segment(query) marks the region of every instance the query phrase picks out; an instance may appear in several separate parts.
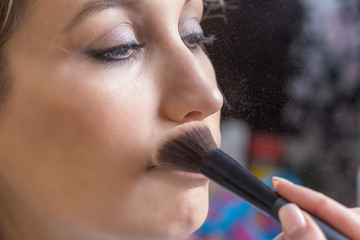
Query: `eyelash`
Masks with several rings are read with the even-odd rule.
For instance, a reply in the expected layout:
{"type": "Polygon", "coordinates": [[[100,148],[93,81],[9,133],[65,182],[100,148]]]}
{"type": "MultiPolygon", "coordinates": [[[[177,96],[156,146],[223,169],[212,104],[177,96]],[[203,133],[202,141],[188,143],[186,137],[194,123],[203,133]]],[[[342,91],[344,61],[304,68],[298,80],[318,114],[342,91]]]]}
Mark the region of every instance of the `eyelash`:
{"type": "MultiPolygon", "coordinates": [[[[105,63],[114,62],[126,62],[131,60],[137,57],[140,50],[145,48],[145,43],[138,43],[134,41],[109,48],[108,49],[92,50],[88,51],[87,54],[92,57],[105,63]]],[[[191,51],[195,52],[199,50],[199,47],[203,47],[204,44],[212,44],[215,40],[214,35],[207,37],[202,33],[191,33],[193,34],[186,35],[181,38],[184,43],[188,48],[191,51]]]]}
{"type": "Polygon", "coordinates": [[[205,34],[201,33],[193,33],[182,37],[181,38],[186,46],[192,51],[196,51],[199,50],[199,47],[203,47],[205,43],[206,44],[208,45],[213,43],[216,40],[214,35],[208,36],[208,37],[203,35],[205,34]]]}

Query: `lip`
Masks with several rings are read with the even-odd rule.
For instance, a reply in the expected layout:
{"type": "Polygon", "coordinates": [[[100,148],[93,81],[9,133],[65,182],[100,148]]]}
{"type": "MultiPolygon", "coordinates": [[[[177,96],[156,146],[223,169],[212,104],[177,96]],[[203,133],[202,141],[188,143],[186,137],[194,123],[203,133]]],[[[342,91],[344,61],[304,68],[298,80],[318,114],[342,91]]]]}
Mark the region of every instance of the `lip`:
{"type": "Polygon", "coordinates": [[[187,172],[178,170],[169,169],[164,167],[153,166],[149,168],[149,171],[157,171],[167,173],[171,175],[177,176],[177,177],[190,180],[204,181],[208,181],[209,180],[207,177],[200,173],[187,172]]]}
{"type": "Polygon", "coordinates": [[[156,157],[157,152],[164,142],[166,142],[170,137],[171,139],[171,135],[175,134],[180,131],[185,130],[199,124],[204,125],[208,125],[204,122],[200,121],[193,121],[185,123],[176,126],[172,128],[160,138],[157,144],[157,145],[152,153],[151,159],[148,166],[148,170],[153,171],[157,171],[162,172],[176,176],[180,178],[192,180],[206,181],[210,180],[207,177],[200,173],[188,172],[177,169],[169,168],[165,167],[167,166],[162,166],[157,160],[157,155],[156,157]]]}

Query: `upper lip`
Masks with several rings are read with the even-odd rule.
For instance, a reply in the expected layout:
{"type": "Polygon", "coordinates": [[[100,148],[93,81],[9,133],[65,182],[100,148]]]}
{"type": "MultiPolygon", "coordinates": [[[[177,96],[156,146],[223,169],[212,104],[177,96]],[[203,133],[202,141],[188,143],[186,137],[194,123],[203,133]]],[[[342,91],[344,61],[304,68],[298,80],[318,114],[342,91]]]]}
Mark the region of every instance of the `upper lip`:
{"type": "Polygon", "coordinates": [[[157,168],[165,168],[160,166],[159,165],[158,163],[157,165],[156,154],[157,152],[161,146],[167,139],[168,137],[176,131],[178,131],[178,129],[185,128],[190,124],[203,124],[207,125],[203,122],[199,121],[192,121],[190,122],[186,122],[171,128],[171,129],[167,131],[159,137],[154,149],[151,155],[151,159],[148,166],[148,169],[157,168]]]}
{"type": "Polygon", "coordinates": [[[172,170],[180,172],[184,172],[181,168],[180,166],[178,170],[177,171],[178,166],[176,164],[174,165],[170,164],[170,166],[167,166],[167,164],[162,164],[159,160],[157,156],[157,155],[164,144],[174,137],[176,138],[178,134],[182,132],[187,131],[192,128],[201,125],[205,125],[209,127],[210,129],[209,125],[202,121],[191,121],[193,122],[189,122],[178,125],[172,128],[165,133],[161,135],[156,144],[151,155],[151,160],[149,164],[148,169],[153,169],[155,168],[172,170]]]}

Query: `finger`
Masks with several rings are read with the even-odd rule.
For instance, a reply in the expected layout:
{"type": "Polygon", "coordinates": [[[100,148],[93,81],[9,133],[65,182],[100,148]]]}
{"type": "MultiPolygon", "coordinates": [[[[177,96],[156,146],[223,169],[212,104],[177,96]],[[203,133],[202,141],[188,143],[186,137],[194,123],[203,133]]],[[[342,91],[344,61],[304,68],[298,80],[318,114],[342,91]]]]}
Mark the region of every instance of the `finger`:
{"type": "Polygon", "coordinates": [[[284,205],[279,212],[279,216],[284,233],[284,239],[295,240],[311,240],[315,239],[320,240],[326,240],[324,235],[316,223],[312,219],[309,215],[301,211],[299,207],[292,203],[284,205]]]}
{"type": "MultiPolygon", "coordinates": [[[[360,209],[358,206],[357,208],[353,208],[351,209],[354,213],[358,215],[359,218],[360,213],[360,209]]],[[[359,219],[359,221],[360,221],[360,220],[359,219]]]]}
{"type": "Polygon", "coordinates": [[[315,191],[302,186],[296,185],[284,179],[280,178],[273,178],[273,184],[278,194],[282,196],[291,202],[295,203],[303,209],[323,220],[347,236],[352,237],[352,239],[360,239],[360,231],[359,233],[360,225],[359,216],[352,211],[341,204],[330,198],[321,193],[315,191]]]}
{"type": "Polygon", "coordinates": [[[285,236],[284,233],[281,233],[272,240],[285,240],[285,236]]]}

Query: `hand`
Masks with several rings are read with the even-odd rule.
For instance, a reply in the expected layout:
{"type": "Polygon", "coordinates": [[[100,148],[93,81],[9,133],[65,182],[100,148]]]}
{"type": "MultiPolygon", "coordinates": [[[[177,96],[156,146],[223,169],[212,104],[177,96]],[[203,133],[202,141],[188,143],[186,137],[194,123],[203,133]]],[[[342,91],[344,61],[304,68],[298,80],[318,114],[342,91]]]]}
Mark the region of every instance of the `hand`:
{"type": "Polygon", "coordinates": [[[274,177],[273,180],[273,185],[279,195],[293,203],[284,205],[279,212],[279,216],[281,223],[283,232],[273,240],[327,240],[319,227],[312,219],[310,215],[299,209],[301,208],[312,214],[332,226],[340,232],[351,239],[356,240],[360,240],[360,208],[356,208],[350,209],[323,194],[299,185],[294,184],[282,178],[274,177]]]}

